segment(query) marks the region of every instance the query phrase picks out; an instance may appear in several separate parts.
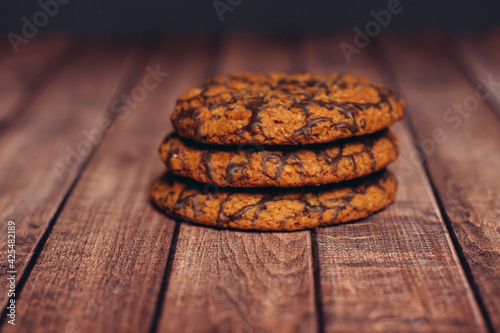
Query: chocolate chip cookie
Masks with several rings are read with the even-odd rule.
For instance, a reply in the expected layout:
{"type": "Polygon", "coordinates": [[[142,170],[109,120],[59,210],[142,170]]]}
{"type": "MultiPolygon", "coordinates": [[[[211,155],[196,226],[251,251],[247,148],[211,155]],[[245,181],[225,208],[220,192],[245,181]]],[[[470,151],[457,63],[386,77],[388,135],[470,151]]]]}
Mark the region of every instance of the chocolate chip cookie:
{"type": "Polygon", "coordinates": [[[236,147],[224,147],[197,143],[181,138],[175,134],[168,135],[160,147],[161,157],[169,171],[177,175],[191,178],[200,182],[211,183],[220,186],[243,187],[296,187],[334,183],[364,176],[382,169],[395,160],[398,154],[398,140],[387,130],[373,134],[342,140],[330,143],[305,146],[284,147],[255,145],[251,146],[243,145],[236,147]]]}
{"type": "Polygon", "coordinates": [[[263,73],[230,74],[217,76],[198,87],[192,88],[179,98],[172,119],[176,131],[180,136],[204,143],[224,145],[253,144],[278,145],[293,145],[331,142],[339,139],[373,133],[389,126],[403,116],[404,102],[383,86],[372,83],[366,79],[346,74],[290,74],[269,72],[263,73]]]}
{"type": "Polygon", "coordinates": [[[295,189],[272,188],[268,189],[246,189],[220,188],[214,185],[198,183],[186,178],[181,178],[168,174],[156,181],[151,188],[151,197],[156,206],[171,215],[194,223],[225,228],[284,231],[291,231],[326,226],[356,220],[367,216],[387,206],[394,200],[397,186],[395,177],[387,171],[382,171],[369,176],[341,183],[295,189]]]}

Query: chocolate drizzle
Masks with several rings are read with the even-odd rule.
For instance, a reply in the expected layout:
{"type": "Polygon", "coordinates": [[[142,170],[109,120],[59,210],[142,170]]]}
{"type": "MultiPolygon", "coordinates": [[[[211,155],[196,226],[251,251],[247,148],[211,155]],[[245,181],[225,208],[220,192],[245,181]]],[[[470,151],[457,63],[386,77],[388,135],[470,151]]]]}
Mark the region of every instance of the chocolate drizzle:
{"type": "Polygon", "coordinates": [[[209,179],[211,180],[213,179],[214,171],[213,173],[212,163],[211,158],[212,160],[212,154],[208,151],[202,154],[201,161],[205,167],[206,173],[209,179]]]}
{"type": "Polygon", "coordinates": [[[234,178],[235,174],[241,170],[244,170],[244,166],[240,164],[233,162],[231,162],[227,165],[226,170],[226,182],[230,183],[234,178]]]}
{"type": "Polygon", "coordinates": [[[263,131],[262,126],[261,118],[262,114],[261,115],[261,110],[264,104],[263,98],[261,97],[256,97],[256,98],[246,101],[244,106],[252,112],[249,123],[244,128],[253,132],[256,132],[256,128],[259,127],[261,131],[263,131]]]}
{"type": "Polygon", "coordinates": [[[267,174],[268,170],[267,163],[270,161],[275,160],[276,162],[276,169],[274,177],[274,180],[278,180],[280,177],[284,168],[284,162],[287,160],[286,155],[284,157],[283,154],[268,152],[270,151],[263,151],[262,154],[262,166],[263,172],[267,174]]]}
{"type": "Polygon", "coordinates": [[[190,202],[193,198],[199,194],[199,192],[195,191],[195,192],[188,195],[185,195],[186,192],[190,192],[190,188],[189,187],[185,187],[180,193],[178,198],[174,205],[172,206],[173,210],[180,210],[188,206],[190,202]]]}

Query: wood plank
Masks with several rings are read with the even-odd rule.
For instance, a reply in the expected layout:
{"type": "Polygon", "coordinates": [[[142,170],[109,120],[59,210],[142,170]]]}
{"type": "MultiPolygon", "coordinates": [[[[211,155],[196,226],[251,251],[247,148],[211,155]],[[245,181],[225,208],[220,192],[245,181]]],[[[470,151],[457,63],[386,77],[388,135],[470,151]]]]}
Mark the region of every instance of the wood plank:
{"type": "Polygon", "coordinates": [[[452,56],[457,59],[460,64],[461,70],[464,71],[470,81],[476,86],[480,84],[484,80],[488,81],[488,77],[491,75],[493,79],[497,84],[491,92],[491,95],[485,101],[491,105],[498,115],[500,115],[500,87],[497,85],[500,80],[500,30],[495,30],[480,34],[458,36],[454,41],[455,47],[451,53],[452,56]]]}
{"type": "MultiPolygon", "coordinates": [[[[498,201],[500,153],[500,122],[498,116],[478,97],[488,92],[486,88],[476,85],[471,85],[446,54],[444,39],[419,39],[417,44],[398,38],[385,41],[384,47],[399,86],[409,105],[409,116],[420,140],[434,141],[434,149],[424,153],[429,172],[463,256],[470,271],[470,275],[484,305],[487,320],[494,329],[500,331],[500,205],[498,201]],[[433,140],[433,132],[441,128],[443,140],[433,140]]],[[[484,62],[490,64],[495,82],[500,80],[500,72],[493,62],[484,62]]],[[[492,54],[500,55],[498,44],[492,44],[492,54]]],[[[477,72],[486,78],[489,70],[477,72]]],[[[498,95],[499,87],[493,87],[498,95]]]]}
{"type": "MultiPolygon", "coordinates": [[[[156,88],[149,90],[143,98],[131,101],[138,104],[128,113],[118,117],[114,125],[116,129],[107,136],[82,174],[80,180],[69,197],[25,286],[19,299],[19,322],[16,328],[22,331],[53,332],[149,332],[155,314],[156,302],[160,292],[175,222],[157,211],[149,201],[149,187],[153,179],[165,170],[156,152],[160,141],[171,128],[169,118],[176,96],[200,80],[208,65],[206,53],[206,43],[198,40],[189,44],[169,40],[164,43],[160,51],[149,63],[149,69],[170,73],[168,77],[161,77],[161,82],[155,82],[146,69],[131,91],[147,86],[143,83],[156,84],[156,88]]],[[[92,84],[92,79],[87,78],[87,84],[92,84]]],[[[15,331],[9,327],[4,331],[15,331]]]]}
{"type": "MultiPolygon", "coordinates": [[[[93,146],[80,155],[80,158],[72,157],[67,167],[68,172],[63,172],[60,179],[55,171],[53,163],[58,162],[64,163],[69,149],[76,151],[78,143],[84,140],[83,130],[91,130],[108,111],[110,103],[120,91],[123,79],[130,71],[131,64],[135,62],[135,55],[131,53],[131,45],[118,45],[108,42],[88,44],[79,50],[80,56],[64,68],[34,101],[21,119],[6,130],[0,140],[0,193],[9,195],[2,195],[0,199],[0,220],[4,223],[12,219],[16,224],[16,259],[17,281],[19,281],[38,244],[76,178],[80,169],[91,154],[93,146]]],[[[7,248],[7,227],[0,229],[0,245],[7,248]]],[[[2,260],[0,278],[6,279],[7,262],[2,260]]],[[[7,300],[7,292],[0,294],[0,306],[5,307],[7,300]]]]}
{"type": "Polygon", "coordinates": [[[62,66],[68,56],[68,52],[71,45],[67,38],[59,37],[41,38],[33,39],[22,51],[16,54],[12,48],[2,48],[2,52],[0,52],[0,86],[0,128],[7,126],[10,121],[14,116],[16,112],[20,112],[29,106],[30,98],[50,80],[62,66]]]}
{"type": "MultiPolygon", "coordinates": [[[[421,165],[417,164],[410,173],[405,173],[404,163],[416,149],[406,123],[398,123],[393,129],[401,144],[401,155],[396,163],[390,167],[399,179],[399,187],[396,202],[387,209],[360,222],[316,230],[317,254],[319,261],[324,328],[326,332],[353,332],[357,331],[382,332],[434,331],[447,332],[485,332],[485,325],[482,318],[432,194],[432,190],[421,165]]],[[[304,42],[306,68],[311,71],[328,72],[349,72],[364,76],[378,82],[382,80],[366,49],[362,50],[348,65],[338,45],[343,41],[349,41],[353,37],[347,36],[334,38],[320,38],[304,42]]]]}
{"type": "MultiPolygon", "coordinates": [[[[186,332],[218,331],[225,332],[285,332],[298,331],[311,332],[317,330],[317,320],[315,310],[310,232],[278,233],[242,232],[223,230],[190,225],[182,223],[180,229],[174,260],[159,324],[159,331],[186,332]]],[[[237,35],[224,41],[223,59],[217,72],[238,72],[250,70],[290,70],[290,59],[287,45],[275,39],[262,39],[245,35],[237,35]]]]}

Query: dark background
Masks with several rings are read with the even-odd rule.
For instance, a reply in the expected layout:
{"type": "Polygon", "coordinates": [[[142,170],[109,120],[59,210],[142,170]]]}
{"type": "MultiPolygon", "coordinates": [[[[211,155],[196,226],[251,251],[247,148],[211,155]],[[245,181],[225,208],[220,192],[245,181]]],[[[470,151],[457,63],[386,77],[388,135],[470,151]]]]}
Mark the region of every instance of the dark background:
{"type": "MultiPolygon", "coordinates": [[[[68,3],[60,6],[59,11],[43,28],[43,32],[67,32],[86,35],[99,34],[114,35],[137,34],[190,33],[211,33],[229,31],[249,31],[279,33],[323,32],[334,31],[351,31],[356,26],[362,27],[371,19],[370,10],[378,11],[387,7],[388,1],[329,1],[241,0],[219,0],[224,3],[242,2],[223,14],[225,20],[221,21],[214,7],[212,0],[166,1],[151,0],[147,1],[103,1],[91,0],[87,1],[73,0],[68,3]]],[[[387,30],[395,31],[444,31],[448,32],[479,31],[499,26],[500,22],[500,1],[460,1],[400,0],[404,9],[400,14],[393,16],[387,30]]],[[[31,21],[35,13],[42,9],[37,1],[29,1],[9,0],[0,2],[0,31],[5,34],[9,32],[20,33],[23,25],[22,17],[26,17],[31,21]]]]}

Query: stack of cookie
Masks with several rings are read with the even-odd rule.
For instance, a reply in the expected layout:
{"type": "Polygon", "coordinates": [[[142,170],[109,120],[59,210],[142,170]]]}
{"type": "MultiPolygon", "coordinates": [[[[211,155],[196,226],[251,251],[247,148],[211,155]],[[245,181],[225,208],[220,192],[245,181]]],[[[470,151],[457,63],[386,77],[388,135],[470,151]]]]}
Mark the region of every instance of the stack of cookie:
{"type": "Polygon", "coordinates": [[[167,136],[160,148],[161,157],[169,171],[154,183],[151,191],[152,199],[158,207],[173,216],[198,224],[239,229],[274,230],[298,230],[335,224],[360,219],[389,205],[395,199],[396,185],[395,177],[383,169],[398,155],[398,141],[386,128],[403,116],[403,102],[388,90],[365,79],[345,74],[322,75],[318,74],[248,73],[218,76],[187,92],[178,100],[172,120],[176,132],[167,136]]]}

